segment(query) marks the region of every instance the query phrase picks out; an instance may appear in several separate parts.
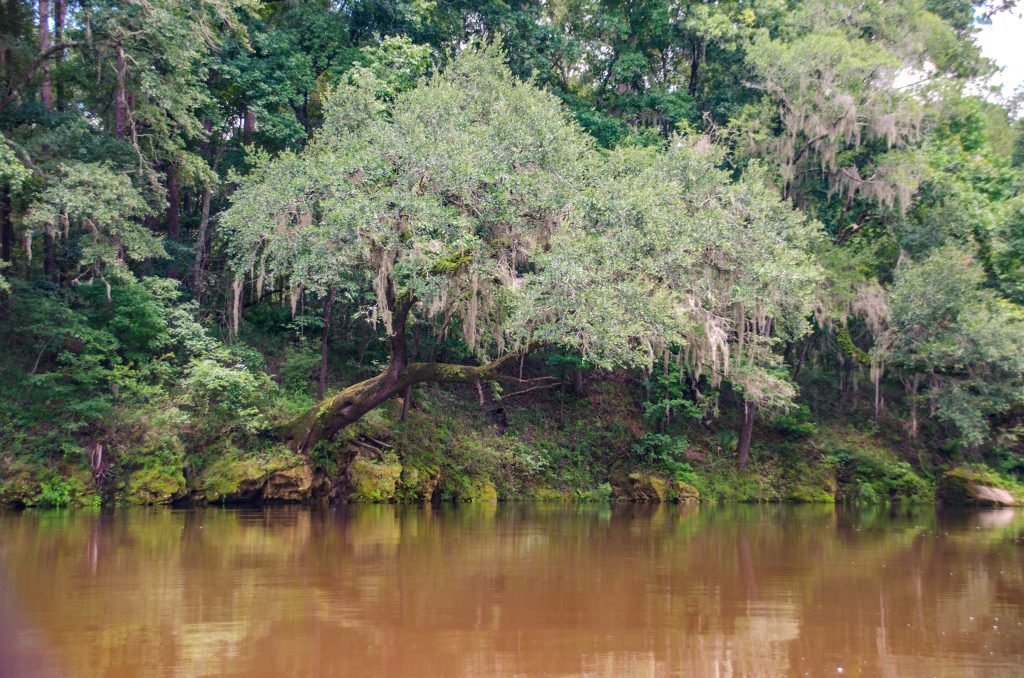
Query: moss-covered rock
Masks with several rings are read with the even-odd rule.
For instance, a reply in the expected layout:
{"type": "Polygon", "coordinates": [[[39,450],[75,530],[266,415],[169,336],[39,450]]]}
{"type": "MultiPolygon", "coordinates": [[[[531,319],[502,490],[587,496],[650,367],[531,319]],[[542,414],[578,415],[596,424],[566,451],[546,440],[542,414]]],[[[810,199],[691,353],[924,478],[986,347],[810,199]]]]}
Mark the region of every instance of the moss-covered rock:
{"type": "Polygon", "coordinates": [[[676,480],[671,483],[671,492],[672,500],[678,503],[686,503],[695,502],[700,500],[700,491],[692,485],[684,481],[676,480]]]}
{"type": "Polygon", "coordinates": [[[351,490],[347,498],[350,502],[363,502],[380,503],[389,502],[395,499],[397,485],[403,470],[402,465],[396,461],[392,462],[376,462],[358,458],[351,463],[348,474],[348,479],[351,490]]]}
{"type": "Polygon", "coordinates": [[[473,503],[496,503],[498,499],[497,488],[490,479],[484,478],[482,479],[476,479],[469,481],[458,496],[458,501],[473,503]]]}
{"type": "Polygon", "coordinates": [[[1009,491],[995,474],[985,468],[976,466],[962,466],[945,472],[938,483],[937,496],[942,503],[948,505],[1005,506],[1014,506],[1020,504],[1020,500],[1009,491]]]}
{"type": "Polygon", "coordinates": [[[395,496],[398,501],[405,502],[430,502],[439,484],[440,476],[436,468],[407,465],[402,467],[400,477],[396,487],[395,496]]]}
{"type": "Polygon", "coordinates": [[[25,506],[68,507],[98,505],[100,498],[90,472],[86,468],[63,465],[53,467],[29,464],[22,461],[12,461],[0,467],[0,505],[25,506]]]}
{"type": "Polygon", "coordinates": [[[20,506],[31,505],[35,497],[39,494],[40,480],[37,476],[38,468],[33,468],[27,465],[15,463],[10,463],[0,468],[0,503],[7,505],[20,506]]]}
{"type": "Polygon", "coordinates": [[[619,467],[611,473],[609,480],[612,490],[612,498],[618,501],[647,502],[655,503],[668,501],[669,497],[668,483],[663,479],[651,474],[639,471],[629,472],[619,467]]]}
{"type": "Polygon", "coordinates": [[[127,503],[149,505],[169,504],[186,496],[186,482],[182,469],[177,467],[153,466],[132,470],[124,487],[124,498],[127,503]]]}
{"type": "Polygon", "coordinates": [[[248,454],[236,449],[230,449],[215,457],[211,463],[194,479],[191,489],[192,499],[198,503],[208,502],[215,503],[243,503],[261,499],[269,477],[278,472],[293,468],[301,464],[301,460],[287,449],[281,448],[261,454],[248,454]]]}
{"type": "Polygon", "coordinates": [[[836,480],[833,475],[817,471],[807,473],[804,477],[789,480],[784,493],[784,501],[796,503],[835,503],[837,488],[836,480]]]}
{"type": "Polygon", "coordinates": [[[311,467],[303,462],[291,467],[273,472],[268,476],[262,492],[262,499],[266,501],[298,502],[310,499],[313,479],[313,473],[311,467]]]}

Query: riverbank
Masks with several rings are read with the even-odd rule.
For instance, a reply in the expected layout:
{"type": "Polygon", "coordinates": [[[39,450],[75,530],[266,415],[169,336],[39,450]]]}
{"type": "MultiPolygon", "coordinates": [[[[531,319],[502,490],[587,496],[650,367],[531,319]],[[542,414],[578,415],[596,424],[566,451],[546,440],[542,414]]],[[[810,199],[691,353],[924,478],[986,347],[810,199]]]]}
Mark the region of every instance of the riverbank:
{"type": "Polygon", "coordinates": [[[481,405],[476,389],[431,388],[419,391],[409,409],[399,399],[377,409],[330,444],[321,443],[307,459],[278,444],[256,438],[246,444],[226,439],[189,451],[187,432],[160,429],[158,423],[142,440],[157,441],[124,454],[96,482],[84,452],[68,453],[55,463],[51,457],[6,456],[0,469],[0,502],[12,506],[75,506],[108,504],[187,505],[277,502],[493,502],[497,501],[630,502],[680,502],[703,501],[825,503],[971,503],[994,505],[1017,504],[1024,493],[1013,481],[982,465],[926,466],[919,450],[915,460],[892,433],[875,427],[854,428],[849,423],[813,424],[799,412],[760,425],[750,462],[743,467],[735,457],[736,436],[727,419],[714,429],[692,420],[662,432],[646,424],[639,393],[627,382],[609,378],[588,383],[585,393],[551,392],[513,403],[490,394],[481,405]]]}

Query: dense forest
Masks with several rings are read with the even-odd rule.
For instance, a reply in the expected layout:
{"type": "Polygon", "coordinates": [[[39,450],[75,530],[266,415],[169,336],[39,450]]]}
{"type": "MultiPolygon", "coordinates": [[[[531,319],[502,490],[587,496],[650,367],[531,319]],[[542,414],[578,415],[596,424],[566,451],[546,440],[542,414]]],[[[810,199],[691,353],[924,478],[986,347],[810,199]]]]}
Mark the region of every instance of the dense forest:
{"type": "Polygon", "coordinates": [[[830,501],[1014,501],[1024,474],[1024,94],[997,91],[987,84],[997,65],[980,56],[977,27],[1015,3],[971,0],[547,0],[2,0],[0,134],[0,503],[23,506],[264,501],[492,501],[496,499],[830,501]]]}

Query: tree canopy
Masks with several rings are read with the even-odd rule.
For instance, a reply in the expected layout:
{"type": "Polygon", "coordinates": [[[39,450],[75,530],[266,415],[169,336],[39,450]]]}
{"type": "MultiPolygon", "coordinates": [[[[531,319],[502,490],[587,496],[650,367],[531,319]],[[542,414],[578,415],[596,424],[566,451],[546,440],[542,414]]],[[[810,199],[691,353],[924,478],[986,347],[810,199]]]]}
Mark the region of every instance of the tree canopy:
{"type": "Polygon", "coordinates": [[[629,383],[656,431],[636,432],[638,449],[669,449],[671,436],[717,436],[746,463],[756,424],[792,431],[816,421],[871,419],[876,432],[924,465],[984,458],[1024,473],[1018,447],[1024,419],[1021,315],[1024,304],[1024,140],[1019,93],[997,92],[987,80],[997,67],[978,50],[977,28],[1015,3],[969,0],[688,2],[576,0],[505,2],[183,0],[9,0],[0,7],[3,85],[0,103],[0,313],[11,358],[3,373],[0,440],[44,441],[51,461],[70,449],[101,479],[110,464],[132,466],[131,450],[158,448],[161,467],[186,469],[184,449],[285,441],[306,455],[392,398],[401,400],[405,418],[418,383],[473,383],[481,406],[545,389],[583,394],[587,378],[629,383]],[[159,435],[146,427],[147,411],[167,414],[159,435]],[[61,410],[70,414],[59,424],[42,423],[61,410]]]}

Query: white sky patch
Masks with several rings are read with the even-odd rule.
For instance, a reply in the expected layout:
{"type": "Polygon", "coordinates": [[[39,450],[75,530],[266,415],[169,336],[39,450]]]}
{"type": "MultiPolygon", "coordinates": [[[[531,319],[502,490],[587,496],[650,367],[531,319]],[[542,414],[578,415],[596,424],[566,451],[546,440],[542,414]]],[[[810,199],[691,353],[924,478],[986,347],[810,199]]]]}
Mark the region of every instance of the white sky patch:
{"type": "Polygon", "coordinates": [[[977,41],[984,56],[992,60],[1003,69],[992,78],[992,85],[1001,85],[1003,96],[1011,96],[1016,88],[1024,86],[1024,9],[1018,8],[1013,10],[999,13],[994,16],[990,25],[981,26],[977,36],[977,41]]]}

